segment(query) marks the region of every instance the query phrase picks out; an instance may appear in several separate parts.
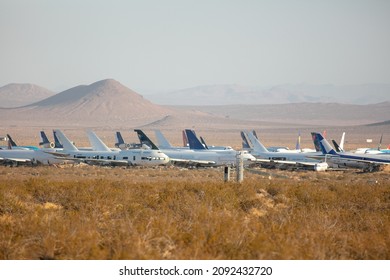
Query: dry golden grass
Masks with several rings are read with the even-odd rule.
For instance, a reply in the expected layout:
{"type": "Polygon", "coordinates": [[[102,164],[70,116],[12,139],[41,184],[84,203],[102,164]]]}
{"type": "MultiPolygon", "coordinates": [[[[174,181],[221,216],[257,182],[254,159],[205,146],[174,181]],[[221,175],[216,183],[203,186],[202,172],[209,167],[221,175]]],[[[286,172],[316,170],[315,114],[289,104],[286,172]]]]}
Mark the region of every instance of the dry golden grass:
{"type": "Polygon", "coordinates": [[[246,172],[243,184],[224,183],[222,169],[198,170],[182,170],[175,168],[134,169],[68,166],[63,168],[47,167],[0,167],[0,259],[390,259],[390,171],[369,174],[353,172],[327,172],[323,173],[278,171],[252,173],[246,172]]]}

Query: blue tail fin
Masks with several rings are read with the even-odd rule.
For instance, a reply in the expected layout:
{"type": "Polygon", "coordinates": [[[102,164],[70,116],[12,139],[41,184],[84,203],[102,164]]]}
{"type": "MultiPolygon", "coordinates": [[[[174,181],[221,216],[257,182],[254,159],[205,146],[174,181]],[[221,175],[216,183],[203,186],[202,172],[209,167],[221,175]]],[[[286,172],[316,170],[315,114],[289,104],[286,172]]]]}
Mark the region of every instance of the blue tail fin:
{"type": "Polygon", "coordinates": [[[141,143],[141,144],[145,144],[149,146],[150,147],[154,150],[158,150],[159,148],[151,141],[149,137],[147,137],[145,133],[141,130],[140,129],[136,129],[133,131],[137,132],[138,137],[141,143]]]}
{"type": "Polygon", "coordinates": [[[206,150],[204,149],[206,149],[199,140],[196,136],[193,130],[187,129],[185,129],[185,133],[186,133],[189,144],[190,149],[206,150]]]}
{"type": "Polygon", "coordinates": [[[328,142],[322,135],[321,133],[311,132],[312,136],[313,142],[316,147],[316,151],[318,147],[320,151],[324,154],[337,154],[337,153],[331,146],[328,142]]]}
{"type": "Polygon", "coordinates": [[[53,130],[53,135],[55,143],[54,141],[54,147],[57,148],[63,148],[63,146],[61,142],[59,140],[56,134],[56,131],[53,130]]]}
{"type": "Polygon", "coordinates": [[[7,133],[8,142],[10,146],[15,147],[18,145],[13,141],[12,137],[8,134],[7,133]]]}
{"type": "Polygon", "coordinates": [[[249,144],[248,140],[244,132],[242,131],[240,132],[242,140],[242,145],[243,149],[249,149],[251,148],[249,144]]]}
{"type": "Polygon", "coordinates": [[[125,144],[124,140],[120,132],[118,130],[116,133],[116,140],[115,147],[119,147],[121,145],[125,144]]]}
{"type": "Polygon", "coordinates": [[[44,131],[40,131],[41,142],[39,144],[40,146],[50,144],[50,142],[47,137],[44,131]]]}

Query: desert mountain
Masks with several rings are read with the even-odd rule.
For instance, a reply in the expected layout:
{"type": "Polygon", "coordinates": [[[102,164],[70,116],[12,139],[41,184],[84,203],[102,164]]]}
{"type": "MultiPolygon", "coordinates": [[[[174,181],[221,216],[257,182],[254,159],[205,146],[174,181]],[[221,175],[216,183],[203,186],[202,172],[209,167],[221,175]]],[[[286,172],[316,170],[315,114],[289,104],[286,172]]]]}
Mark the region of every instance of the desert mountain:
{"type": "Polygon", "coordinates": [[[169,92],[162,94],[150,94],[144,95],[150,100],[158,104],[171,105],[222,105],[245,104],[276,104],[299,103],[307,102],[314,103],[337,103],[363,105],[390,101],[390,84],[376,84],[354,85],[339,86],[333,85],[309,85],[305,84],[297,85],[292,85],[286,84],[265,88],[261,88],[236,85],[219,85],[201,86],[169,92]]]}
{"type": "Polygon", "coordinates": [[[55,94],[49,90],[39,86],[32,84],[21,84],[13,83],[0,87],[0,108],[8,108],[24,106],[44,99],[49,97],[55,94]]]}
{"type": "Polygon", "coordinates": [[[136,124],[141,124],[154,121],[172,113],[172,110],[152,103],[145,99],[140,95],[116,81],[111,79],[107,79],[88,85],[77,86],[35,103],[21,108],[9,109],[4,109],[0,110],[0,115],[2,118],[10,121],[31,122],[36,125],[41,124],[48,124],[60,126],[66,124],[71,124],[75,126],[84,125],[98,125],[102,126],[106,125],[127,123],[136,124]]]}
{"type": "Polygon", "coordinates": [[[359,105],[332,103],[293,103],[287,104],[243,105],[209,106],[174,106],[178,109],[195,110],[200,110],[213,116],[218,117],[224,117],[227,119],[253,121],[259,121],[294,124],[323,125],[356,125],[369,124],[377,122],[381,122],[390,120],[390,102],[383,102],[377,104],[359,105]]]}

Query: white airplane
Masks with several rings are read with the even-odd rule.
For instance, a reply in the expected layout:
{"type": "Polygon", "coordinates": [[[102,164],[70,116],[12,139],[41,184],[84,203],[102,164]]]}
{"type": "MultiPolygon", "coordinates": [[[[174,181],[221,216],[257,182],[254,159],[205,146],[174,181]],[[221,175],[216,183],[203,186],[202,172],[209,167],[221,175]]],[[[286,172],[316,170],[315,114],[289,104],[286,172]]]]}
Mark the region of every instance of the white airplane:
{"type": "Polygon", "coordinates": [[[0,150],[0,163],[5,164],[10,164],[14,165],[23,164],[28,164],[35,165],[40,164],[47,165],[63,163],[65,159],[58,158],[54,155],[46,152],[42,150],[25,150],[12,149],[8,150],[0,150]]]}
{"type": "Polygon", "coordinates": [[[93,164],[109,164],[113,165],[144,166],[153,166],[165,164],[169,162],[169,157],[159,150],[147,149],[116,150],[114,151],[111,150],[102,142],[95,147],[99,147],[100,151],[96,150],[92,151],[79,150],[60,130],[55,130],[56,134],[63,146],[63,150],[55,152],[55,154],[66,159],[93,164]]]}
{"type": "Polygon", "coordinates": [[[368,155],[370,154],[360,155],[355,153],[347,152],[336,152],[331,146],[325,138],[320,133],[312,132],[312,135],[314,143],[319,146],[322,152],[326,157],[326,161],[337,167],[358,168],[367,171],[375,171],[379,170],[382,165],[390,165],[390,154],[374,155],[368,155]]]}
{"type": "MultiPolygon", "coordinates": [[[[237,156],[239,152],[232,150],[214,151],[205,149],[203,145],[199,142],[200,143],[196,143],[202,147],[200,150],[192,149],[178,149],[174,148],[168,149],[161,149],[164,153],[168,155],[172,163],[178,165],[204,167],[208,167],[230,165],[235,165],[237,161],[237,156]]],[[[153,149],[157,149],[157,147],[146,135],[142,130],[135,129],[142,144],[145,144],[149,146],[153,149]]],[[[244,160],[244,165],[252,163],[256,160],[254,157],[247,152],[242,152],[243,162],[244,160]]],[[[188,142],[191,143],[190,137],[188,142]]]]}
{"type": "Polygon", "coordinates": [[[271,152],[256,138],[252,132],[242,132],[249,141],[248,144],[251,145],[252,151],[251,153],[256,157],[258,162],[262,162],[266,164],[274,167],[289,168],[299,168],[310,169],[316,171],[324,171],[328,168],[328,164],[324,162],[324,158],[319,152],[313,153],[297,153],[271,152]],[[317,158],[321,155],[322,159],[317,158]],[[316,158],[313,158],[314,155],[316,158]]]}

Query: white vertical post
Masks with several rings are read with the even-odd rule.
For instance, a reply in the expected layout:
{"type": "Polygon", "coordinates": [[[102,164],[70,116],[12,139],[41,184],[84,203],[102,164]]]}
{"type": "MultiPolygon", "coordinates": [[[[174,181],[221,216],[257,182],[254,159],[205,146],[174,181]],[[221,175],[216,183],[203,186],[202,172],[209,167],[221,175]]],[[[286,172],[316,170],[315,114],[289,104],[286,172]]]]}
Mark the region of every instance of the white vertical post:
{"type": "Polygon", "coordinates": [[[237,176],[237,182],[240,183],[242,182],[244,177],[243,176],[243,154],[240,152],[238,152],[236,156],[236,160],[237,176]]]}

